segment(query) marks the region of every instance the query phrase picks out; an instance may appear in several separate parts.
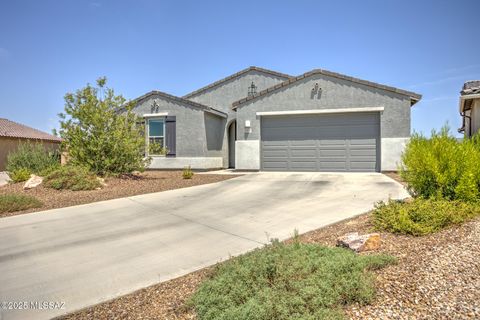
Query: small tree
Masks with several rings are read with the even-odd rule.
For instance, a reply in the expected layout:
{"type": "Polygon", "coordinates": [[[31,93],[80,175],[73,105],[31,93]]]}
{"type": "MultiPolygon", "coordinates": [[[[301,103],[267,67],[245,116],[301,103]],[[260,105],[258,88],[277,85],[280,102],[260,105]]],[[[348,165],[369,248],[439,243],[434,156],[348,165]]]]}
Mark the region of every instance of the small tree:
{"type": "Polygon", "coordinates": [[[137,125],[140,119],[132,112],[133,103],[129,103],[120,95],[115,95],[114,90],[106,86],[106,78],[98,78],[96,88],[89,84],[84,88],[65,95],[65,113],[60,113],[60,135],[63,139],[62,148],[68,152],[69,160],[72,164],[85,167],[91,171],[100,175],[129,173],[136,170],[142,171],[149,164],[149,159],[145,159],[143,153],[145,146],[145,142],[143,134],[143,128],[137,125]]]}

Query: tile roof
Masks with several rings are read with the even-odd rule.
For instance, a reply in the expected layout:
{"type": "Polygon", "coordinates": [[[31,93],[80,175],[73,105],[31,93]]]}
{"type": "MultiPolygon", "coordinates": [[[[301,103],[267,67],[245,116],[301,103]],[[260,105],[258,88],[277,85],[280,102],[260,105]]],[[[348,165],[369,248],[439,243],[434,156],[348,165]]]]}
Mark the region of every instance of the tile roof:
{"type": "Polygon", "coordinates": [[[61,138],[55,136],[41,131],[18,123],[9,120],[4,118],[0,118],[0,137],[6,137],[19,138],[32,139],[52,141],[57,142],[62,142],[61,138]]]}
{"type": "Polygon", "coordinates": [[[303,79],[316,74],[320,74],[341,79],[365,85],[380,89],[397,93],[404,95],[409,96],[411,100],[411,106],[417,102],[421,99],[421,95],[416,93],[377,83],[368,81],[329,71],[321,69],[315,69],[299,76],[291,78],[283,82],[259,92],[255,95],[244,98],[237,101],[232,104],[232,108],[234,109],[243,104],[249,101],[253,100],[284,87],[303,79]]]}
{"type": "Polygon", "coordinates": [[[480,80],[471,80],[473,81],[468,81],[464,83],[461,93],[462,96],[480,93],[480,80]]]}
{"type": "Polygon", "coordinates": [[[244,74],[250,71],[255,71],[275,76],[281,78],[288,79],[293,76],[282,73],[262,68],[254,66],[251,66],[227,77],[212,83],[208,85],[183,96],[183,98],[188,99],[209,89],[215,87],[235,78],[239,77],[244,74]]]}
{"type": "MultiPolygon", "coordinates": [[[[143,100],[152,96],[159,96],[164,98],[168,100],[174,101],[192,106],[203,110],[209,112],[223,114],[221,115],[227,116],[227,114],[226,113],[208,106],[189,100],[163,92],[155,90],[153,90],[131,101],[137,104],[142,100],[143,100]]],[[[121,108],[119,112],[125,111],[125,108],[121,108]]]]}

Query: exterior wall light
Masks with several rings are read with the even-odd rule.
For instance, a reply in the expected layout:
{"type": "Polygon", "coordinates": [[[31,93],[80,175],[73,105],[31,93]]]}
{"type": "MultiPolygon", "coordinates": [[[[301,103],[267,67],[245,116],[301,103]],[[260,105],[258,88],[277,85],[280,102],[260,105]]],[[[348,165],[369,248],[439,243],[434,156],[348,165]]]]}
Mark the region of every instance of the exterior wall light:
{"type": "Polygon", "coordinates": [[[252,131],[251,124],[250,120],[245,120],[245,133],[251,133],[252,131]]]}

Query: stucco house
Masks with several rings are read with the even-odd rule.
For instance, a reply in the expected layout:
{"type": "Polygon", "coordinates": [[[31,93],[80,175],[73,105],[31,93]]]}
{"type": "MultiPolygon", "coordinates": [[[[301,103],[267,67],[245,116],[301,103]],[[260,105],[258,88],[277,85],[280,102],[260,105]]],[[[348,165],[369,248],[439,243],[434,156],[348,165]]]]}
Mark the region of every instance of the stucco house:
{"type": "Polygon", "coordinates": [[[181,97],[174,96],[158,91],[153,91],[135,99],[134,112],[145,119],[146,143],[160,143],[169,150],[165,156],[146,151],[152,157],[151,168],[165,169],[182,168],[189,165],[195,169],[234,168],[240,170],[289,171],[381,171],[396,170],[403,149],[410,136],[410,123],[411,107],[421,99],[421,95],[392,87],[320,69],[310,71],[297,77],[257,67],[250,67],[181,97]]]}
{"type": "Polygon", "coordinates": [[[463,132],[466,138],[470,137],[476,133],[480,130],[480,80],[474,80],[465,82],[462,89],[460,93],[459,110],[462,117],[462,127],[458,130],[460,133],[463,132]]]}
{"type": "Polygon", "coordinates": [[[60,148],[61,138],[10,120],[4,118],[0,118],[0,171],[6,170],[6,165],[8,154],[16,150],[21,143],[39,143],[49,150],[57,150],[60,148]]]}

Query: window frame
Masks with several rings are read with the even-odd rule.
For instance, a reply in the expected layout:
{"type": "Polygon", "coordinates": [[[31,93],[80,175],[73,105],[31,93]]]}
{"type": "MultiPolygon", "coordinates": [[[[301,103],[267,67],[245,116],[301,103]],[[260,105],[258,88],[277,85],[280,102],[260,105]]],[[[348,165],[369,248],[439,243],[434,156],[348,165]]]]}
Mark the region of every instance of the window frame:
{"type": "Polygon", "coordinates": [[[151,117],[145,118],[146,128],[145,132],[146,142],[146,148],[145,153],[147,156],[158,157],[164,157],[167,155],[157,154],[150,154],[150,138],[163,138],[163,143],[162,148],[166,148],[165,144],[166,142],[166,117],[164,116],[162,117],[151,117]],[[163,124],[163,136],[150,136],[150,121],[159,121],[161,120],[163,124]]]}

